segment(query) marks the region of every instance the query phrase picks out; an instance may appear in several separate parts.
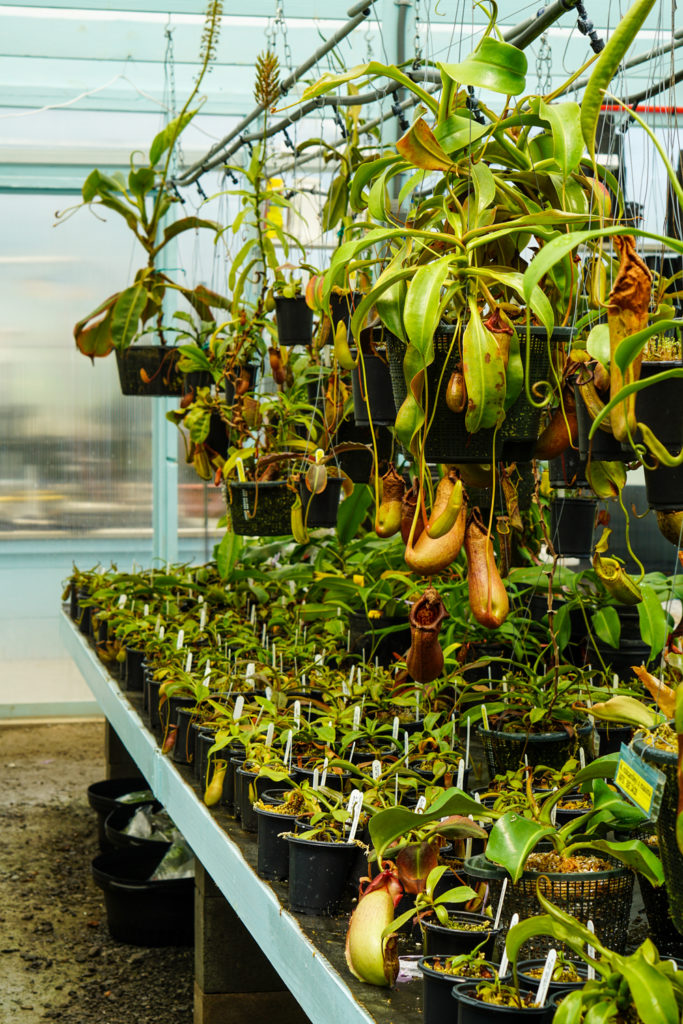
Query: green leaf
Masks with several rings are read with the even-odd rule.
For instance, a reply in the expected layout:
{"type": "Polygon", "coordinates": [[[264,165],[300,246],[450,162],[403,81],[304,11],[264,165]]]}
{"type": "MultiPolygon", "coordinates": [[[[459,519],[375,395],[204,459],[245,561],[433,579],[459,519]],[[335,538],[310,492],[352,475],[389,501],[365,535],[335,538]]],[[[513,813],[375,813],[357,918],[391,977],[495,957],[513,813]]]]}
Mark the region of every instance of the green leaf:
{"type": "Polygon", "coordinates": [[[528,63],[524,52],[511,44],[503,42],[490,36],[484,36],[480,42],[476,50],[461,62],[456,64],[437,64],[438,69],[457,84],[489,89],[507,95],[518,95],[524,91],[528,63]]]}
{"type": "Polygon", "coordinates": [[[194,216],[189,216],[174,221],[164,229],[164,239],[163,246],[173,238],[182,233],[189,230],[197,230],[201,228],[205,228],[218,234],[222,229],[220,225],[216,222],[194,216]]]}
{"type": "Polygon", "coordinates": [[[552,103],[547,105],[540,97],[530,104],[533,110],[537,102],[538,108],[537,112],[550,124],[553,143],[553,157],[564,177],[568,177],[578,166],[583,154],[583,143],[580,131],[581,110],[578,104],[574,102],[552,103]]]}
{"type": "Polygon", "coordinates": [[[371,818],[368,826],[372,843],[379,857],[383,856],[387,848],[391,843],[415,829],[420,829],[429,823],[439,821],[442,817],[455,814],[476,816],[477,819],[496,816],[456,787],[447,790],[437,798],[427,811],[422,814],[418,814],[400,806],[391,807],[376,813],[371,818]]]}
{"type": "Polygon", "coordinates": [[[570,615],[571,610],[569,604],[565,602],[561,604],[554,616],[553,621],[553,626],[555,635],[559,650],[562,652],[569,642],[572,630],[570,615]]]}
{"type": "Polygon", "coordinates": [[[372,490],[369,486],[356,485],[352,494],[341,502],[337,515],[336,531],[340,544],[345,545],[356,535],[374,500],[372,490]]]}
{"type": "Polygon", "coordinates": [[[608,645],[614,648],[618,648],[621,631],[621,622],[616,608],[609,606],[600,609],[591,616],[592,625],[599,639],[608,645]]]}
{"type": "Polygon", "coordinates": [[[627,958],[628,970],[624,972],[639,1018],[649,1024],[680,1024],[680,1014],[676,998],[671,982],[663,976],[662,972],[646,960],[642,945],[634,954],[627,958]]]}
{"type": "Polygon", "coordinates": [[[347,174],[339,174],[333,179],[329,189],[327,198],[322,210],[322,225],[323,231],[328,231],[334,228],[342,219],[346,213],[349,200],[349,186],[347,174]]]}
{"type": "Polygon", "coordinates": [[[494,335],[483,324],[475,299],[471,297],[469,301],[470,315],[464,332],[462,345],[464,374],[467,388],[468,404],[465,419],[466,428],[471,434],[483,428],[495,427],[503,413],[506,391],[505,367],[502,356],[494,335]]]}
{"type": "Polygon", "coordinates": [[[195,115],[197,111],[193,110],[180,115],[168,123],[156,136],[151,145],[149,153],[149,161],[151,166],[154,167],[169,147],[173,145],[179,136],[195,115]]]}
{"type": "Polygon", "coordinates": [[[137,282],[121,293],[112,310],[111,335],[114,346],[121,351],[128,348],[137,335],[139,322],[149,297],[148,291],[142,282],[137,282]]]}
{"type": "Polygon", "coordinates": [[[242,547],[242,537],[228,530],[214,550],[214,556],[221,579],[228,580],[237,561],[242,547]]]}
{"type": "Polygon", "coordinates": [[[429,110],[436,114],[438,110],[438,105],[431,94],[419,86],[395,67],[372,61],[363,65],[358,65],[341,74],[326,73],[315,83],[304,90],[301,100],[303,102],[324,94],[359,77],[385,77],[397,82],[421,100],[429,110]]]}
{"type": "Polygon", "coordinates": [[[403,320],[408,340],[421,357],[421,368],[425,368],[433,362],[434,355],[433,342],[434,335],[439,323],[441,314],[441,292],[450,271],[450,257],[447,256],[418,268],[408,286],[403,313],[403,320]]]}
{"type": "Polygon", "coordinates": [[[662,320],[650,325],[642,330],[626,337],[617,346],[614,357],[614,361],[623,374],[642,351],[647,340],[651,337],[672,329],[680,329],[683,325],[683,319],[676,319],[672,320],[662,320]]]}
{"type": "Polygon", "coordinates": [[[660,858],[640,840],[629,840],[624,842],[596,839],[590,839],[589,847],[609,854],[633,870],[639,872],[654,886],[661,886],[664,881],[663,869],[660,858]]]}
{"type": "Polygon", "coordinates": [[[606,322],[602,324],[598,324],[592,328],[588,335],[586,346],[589,355],[600,363],[605,368],[609,367],[611,354],[610,343],[609,326],[606,322]]]}
{"type": "Polygon", "coordinates": [[[669,629],[667,616],[654,589],[644,583],[641,587],[642,601],[638,606],[638,611],[640,623],[640,631],[643,642],[650,645],[650,656],[648,660],[651,660],[662,651],[668,635],[669,629]]]}
{"type": "Polygon", "coordinates": [[[146,167],[142,167],[135,170],[131,170],[128,176],[128,186],[131,193],[137,197],[142,198],[154,188],[156,177],[155,172],[150,168],[146,167]]]}
{"type": "Polygon", "coordinates": [[[555,834],[555,827],[522,817],[519,813],[509,811],[496,822],[491,831],[485,857],[492,862],[506,869],[512,878],[513,883],[517,882],[523,873],[528,856],[543,838],[555,834]]]}
{"type": "Polygon", "coordinates": [[[626,52],[637,35],[647,16],[654,6],[655,0],[635,0],[632,6],[619,22],[610,36],[607,44],[600,54],[584,91],[581,109],[581,126],[582,136],[592,160],[595,161],[595,140],[597,125],[601,107],[605,101],[604,92],[616,73],[626,52]]]}

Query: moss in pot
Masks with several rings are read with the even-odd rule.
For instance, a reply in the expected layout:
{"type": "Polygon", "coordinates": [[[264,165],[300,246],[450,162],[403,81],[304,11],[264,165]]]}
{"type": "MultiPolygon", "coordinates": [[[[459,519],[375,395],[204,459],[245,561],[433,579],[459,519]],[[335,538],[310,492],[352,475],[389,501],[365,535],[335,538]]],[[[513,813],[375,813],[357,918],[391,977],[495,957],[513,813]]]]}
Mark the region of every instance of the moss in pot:
{"type": "Polygon", "coordinates": [[[554,1011],[554,1006],[548,998],[541,1007],[536,1002],[536,995],[533,991],[506,984],[497,979],[493,981],[482,981],[476,986],[465,984],[454,986],[451,994],[458,1004],[458,1024],[495,1024],[500,1021],[510,1024],[526,1024],[530,1021],[536,1021],[540,1024],[550,1024],[554,1011]]]}

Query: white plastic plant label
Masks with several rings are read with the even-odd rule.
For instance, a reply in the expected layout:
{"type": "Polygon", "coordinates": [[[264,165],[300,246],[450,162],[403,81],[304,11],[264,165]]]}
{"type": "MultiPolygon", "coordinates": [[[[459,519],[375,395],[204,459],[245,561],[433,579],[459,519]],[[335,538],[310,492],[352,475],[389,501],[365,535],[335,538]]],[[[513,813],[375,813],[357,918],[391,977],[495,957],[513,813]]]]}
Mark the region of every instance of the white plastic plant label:
{"type": "Polygon", "coordinates": [[[551,948],[547,955],[546,961],[537,992],[536,1001],[539,1006],[543,1006],[546,1001],[550,984],[557,957],[556,949],[551,948]]]}
{"type": "Polygon", "coordinates": [[[353,712],[353,730],[358,731],[360,727],[360,722],[361,710],[360,706],[355,706],[353,712]]]}
{"type": "Polygon", "coordinates": [[[415,808],[415,814],[422,814],[426,808],[427,804],[426,797],[422,794],[418,799],[415,808]]]}
{"type": "Polygon", "coordinates": [[[329,759],[326,756],[323,762],[323,767],[321,775],[320,786],[325,786],[327,777],[329,759]]]}
{"type": "MultiPolygon", "coordinates": [[[[507,954],[504,949],[498,970],[498,977],[502,979],[507,972],[509,960],[507,954]]],[[[519,913],[514,913],[511,918],[508,931],[519,922],[519,913]]]]}
{"type": "Polygon", "coordinates": [[[392,740],[396,743],[398,740],[399,730],[400,724],[398,716],[394,716],[392,726],[392,740]]]}
{"type": "Polygon", "coordinates": [[[301,729],[301,705],[300,700],[296,699],[294,703],[293,708],[293,718],[295,726],[297,731],[301,729]]]}
{"type": "Polygon", "coordinates": [[[372,778],[375,782],[381,777],[382,771],[382,766],[380,760],[374,759],[371,766],[371,772],[372,778]]]}
{"type": "Polygon", "coordinates": [[[274,722],[270,721],[268,725],[266,733],[265,744],[269,749],[272,745],[274,737],[274,722]]]}
{"type": "Polygon", "coordinates": [[[285,747],[284,758],[284,762],[291,770],[292,751],[293,733],[291,729],[287,732],[287,738],[285,747]]]}
{"type": "Polygon", "coordinates": [[[176,650],[181,650],[183,646],[184,642],[184,630],[181,628],[178,633],[176,646],[176,650]]]}
{"type": "Polygon", "coordinates": [[[347,842],[350,843],[354,842],[362,808],[363,798],[359,790],[354,789],[350,796],[348,806],[348,814],[352,819],[348,838],[347,842]]]}
{"type": "Polygon", "coordinates": [[[191,672],[193,660],[193,651],[188,651],[186,659],[185,668],[185,673],[188,674],[191,672]]]}
{"type": "Polygon", "coordinates": [[[240,695],[236,697],[233,713],[233,721],[238,721],[241,717],[243,712],[244,704],[244,696],[240,695]]]}
{"type": "Polygon", "coordinates": [[[465,772],[465,762],[463,758],[460,758],[458,764],[456,783],[457,789],[462,789],[464,784],[465,772]]]}

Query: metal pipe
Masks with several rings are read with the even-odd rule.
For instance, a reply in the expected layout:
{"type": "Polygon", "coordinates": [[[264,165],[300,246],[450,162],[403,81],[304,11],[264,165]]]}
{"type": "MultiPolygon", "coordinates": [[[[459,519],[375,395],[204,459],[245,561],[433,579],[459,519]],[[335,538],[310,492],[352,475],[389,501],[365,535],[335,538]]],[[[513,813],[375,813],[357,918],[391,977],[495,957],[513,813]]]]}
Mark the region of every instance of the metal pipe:
{"type": "Polygon", "coordinates": [[[627,106],[630,107],[636,106],[643,101],[652,97],[683,80],[683,69],[679,69],[674,75],[670,75],[666,78],[655,84],[649,86],[645,89],[633,96],[629,96],[627,106]]]}
{"type": "MultiPolygon", "coordinates": [[[[294,84],[302,78],[306,73],[312,67],[369,16],[372,7],[378,0],[365,0],[351,7],[348,13],[351,19],[336,32],[285,80],[279,85],[279,95],[284,96],[294,84]]],[[[222,150],[234,139],[241,135],[244,130],[266,110],[266,104],[260,104],[247,114],[232,131],[209,150],[204,159],[195,163],[180,175],[176,180],[176,185],[184,185],[192,183],[203,173],[205,163],[222,150]]]]}
{"type": "Polygon", "coordinates": [[[540,9],[536,16],[525,21],[503,33],[503,40],[523,50],[536,39],[564,13],[576,7],[578,0],[556,0],[548,6],[540,9]]]}
{"type": "MultiPolygon", "coordinates": [[[[679,48],[683,45],[683,27],[673,32],[670,43],[663,44],[649,51],[635,56],[620,66],[620,71],[626,71],[679,48]]],[[[563,91],[578,90],[585,87],[589,80],[588,76],[574,83],[563,91]]]]}

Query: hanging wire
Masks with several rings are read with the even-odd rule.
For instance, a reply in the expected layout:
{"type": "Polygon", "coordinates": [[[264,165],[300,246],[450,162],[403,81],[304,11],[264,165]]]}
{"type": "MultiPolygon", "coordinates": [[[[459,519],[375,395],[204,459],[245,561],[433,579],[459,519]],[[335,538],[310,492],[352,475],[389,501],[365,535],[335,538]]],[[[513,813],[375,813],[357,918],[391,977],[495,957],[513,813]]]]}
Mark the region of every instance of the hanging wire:
{"type": "Polygon", "coordinates": [[[535,67],[537,80],[536,91],[540,95],[544,95],[552,91],[552,51],[549,40],[549,34],[546,30],[540,37],[540,43],[536,57],[536,63],[535,67]]]}

